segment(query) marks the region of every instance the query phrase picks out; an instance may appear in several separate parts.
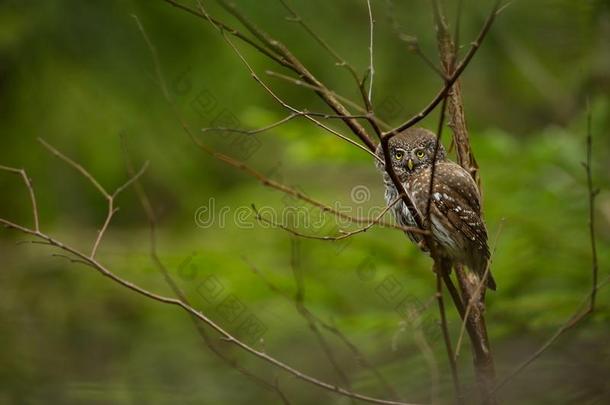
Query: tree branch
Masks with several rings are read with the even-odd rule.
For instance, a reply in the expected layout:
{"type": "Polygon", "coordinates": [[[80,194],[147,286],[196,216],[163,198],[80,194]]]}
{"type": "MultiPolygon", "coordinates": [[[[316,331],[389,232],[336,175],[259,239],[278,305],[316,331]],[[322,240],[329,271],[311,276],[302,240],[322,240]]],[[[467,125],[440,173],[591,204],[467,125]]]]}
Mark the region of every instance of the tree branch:
{"type": "Polygon", "coordinates": [[[607,285],[610,281],[610,276],[598,283],[598,264],[595,227],[595,199],[599,192],[594,186],[592,176],[592,140],[591,117],[590,107],[587,105],[587,129],[586,152],[586,161],[582,163],[586,173],[587,179],[588,200],[589,212],[588,221],[589,235],[591,247],[591,272],[592,284],[591,289],[574,315],[569,318],[541,347],[507,375],[495,388],[496,391],[503,387],[540,356],[562,335],[588,317],[595,311],[596,297],[598,290],[607,285]],[[579,309],[586,304],[584,311],[579,309]]]}
{"type": "MultiPolygon", "coordinates": [[[[263,186],[269,187],[277,190],[306,202],[311,205],[316,207],[325,212],[331,213],[342,219],[348,220],[354,223],[366,224],[370,224],[370,219],[351,216],[335,209],[329,205],[316,200],[298,190],[276,181],[270,178],[259,171],[236,159],[217,151],[216,151],[196,137],[188,125],[182,118],[172,99],[165,90],[163,94],[173,110],[182,128],[194,144],[205,153],[218,160],[231,166],[260,181],[263,186]]],[[[158,80],[162,89],[167,89],[166,81],[162,71],[155,47],[150,41],[143,27],[135,16],[136,22],[152,55],[158,80]]],[[[377,224],[385,227],[404,230],[402,226],[380,221],[377,224]]],[[[425,232],[422,228],[419,232],[425,232]]],[[[418,230],[410,230],[414,233],[418,230]]]]}
{"type": "MultiPolygon", "coordinates": [[[[357,118],[366,118],[376,131],[379,131],[378,135],[383,132],[380,128],[390,129],[390,125],[379,118],[372,111],[372,106],[367,106],[364,108],[352,100],[335,92],[334,90],[329,89],[330,92],[339,100],[364,114],[362,115],[352,115],[346,117],[357,118]],[[379,129],[375,129],[376,126],[379,129]]],[[[269,70],[265,73],[271,77],[280,79],[301,87],[316,91],[321,91],[320,87],[310,84],[299,79],[269,70]]]]}
{"type": "Polygon", "coordinates": [[[486,269],[483,275],[476,286],[474,293],[468,300],[466,309],[463,317],[458,340],[456,344],[455,357],[457,359],[459,355],[464,334],[467,324],[467,319],[469,318],[472,308],[480,302],[481,296],[484,293],[492,264],[498,244],[499,237],[503,226],[503,221],[501,221],[496,234],[490,259],[487,264],[486,269]]]}
{"type": "Polygon", "coordinates": [[[463,404],[464,402],[460,384],[459,374],[451,343],[451,340],[447,324],[446,314],[444,305],[442,287],[442,273],[444,270],[441,265],[435,267],[436,279],[436,295],[441,321],[440,325],[442,332],[449,361],[453,384],[457,402],[459,404],[463,404]]]}
{"type": "Polygon", "coordinates": [[[106,191],[106,189],[82,166],[52,146],[40,137],[38,140],[49,152],[75,169],[84,177],[91,182],[94,186],[103,196],[107,201],[108,206],[107,210],[107,214],[103,224],[94,242],[91,250],[90,257],[94,259],[102,239],[114,215],[120,209],[114,205],[116,197],[140,177],[144,173],[148,166],[148,162],[145,162],[141,169],[130,178],[122,185],[117,188],[112,194],[106,191]]]}
{"type": "MultiPolygon", "coordinates": [[[[370,62],[367,74],[360,78],[353,66],[349,63],[333,48],[311,28],[295,10],[284,0],[279,0],[284,7],[291,15],[288,20],[296,22],[324,49],[334,58],[337,66],[344,67],[348,70],[350,74],[356,83],[365,106],[366,111],[368,112],[367,119],[375,132],[380,137],[382,132],[374,116],[371,97],[374,72],[373,59],[373,22],[372,13],[369,0],[367,2],[369,16],[370,32],[370,44],[369,48],[370,62]],[[367,78],[369,79],[369,92],[366,91],[365,86],[367,78]]],[[[322,87],[317,89],[321,91],[325,91],[322,87]]]]}
{"type": "MultiPolygon", "coordinates": [[[[295,230],[281,223],[279,223],[263,216],[254,204],[251,205],[257,220],[278,228],[285,230],[295,236],[310,239],[328,241],[336,241],[345,239],[360,233],[366,232],[375,225],[382,223],[381,219],[389,209],[395,205],[402,198],[399,195],[393,202],[386,206],[382,212],[377,217],[370,219],[368,224],[360,228],[350,231],[339,230],[340,235],[334,236],[327,235],[325,236],[310,235],[295,230]]],[[[418,228],[405,226],[397,224],[397,228],[405,232],[411,232],[426,235],[431,233],[427,230],[423,230],[418,228]]],[[[340,211],[335,211],[334,214],[339,215],[340,211]]]]}
{"type": "MultiPolygon", "coordinates": [[[[147,298],[164,304],[179,307],[193,317],[203,322],[221,335],[224,340],[236,346],[274,366],[287,372],[300,379],[330,391],[352,398],[372,403],[394,405],[406,405],[402,402],[380,399],[353,392],[349,390],[326,383],[308,375],[282,362],[267,354],[248,345],[235,337],[202,313],[181,299],[173,298],[161,295],[146,289],[117,275],[98,261],[93,254],[87,254],[44,233],[37,229],[31,229],[0,217],[0,224],[6,227],[34,237],[70,255],[69,259],[73,262],[83,264],[92,268],[119,285],[147,298]]],[[[110,200],[113,198],[90,173],[79,164],[69,158],[41,139],[42,144],[46,146],[49,151],[78,170],[83,176],[91,181],[99,191],[103,191],[110,200]]],[[[149,200],[143,200],[143,207],[148,215],[154,215],[149,200]]],[[[138,173],[124,184],[128,185],[137,181],[138,173]]],[[[156,246],[156,241],[154,237],[150,241],[153,250],[156,246]]],[[[149,221],[154,220],[154,216],[150,216],[149,221]]],[[[159,260],[157,264],[163,265],[159,260]]],[[[1,166],[3,170],[7,166],[1,166]]],[[[125,187],[119,187],[119,191],[125,187]]]]}
{"type": "MultiPolygon", "coordinates": [[[[244,16],[239,11],[234,4],[228,3],[222,0],[218,0],[222,7],[242,23],[244,27],[268,49],[272,52],[280,56],[286,63],[282,65],[287,67],[295,72],[307,82],[319,88],[316,92],[326,103],[334,111],[338,114],[345,115],[344,123],[357,135],[370,151],[374,151],[375,147],[374,143],[364,128],[354,119],[349,117],[350,113],[328,88],[321,83],[288,49],[286,46],[276,39],[272,38],[244,16]]],[[[199,2],[200,10],[196,15],[207,20],[211,23],[215,23],[217,20],[211,17],[208,19],[206,13],[201,8],[201,2],[199,2]]],[[[171,0],[164,0],[172,3],[176,3],[171,0]]],[[[217,25],[223,29],[224,25],[217,25]]]]}
{"type": "Polygon", "coordinates": [[[375,72],[374,65],[374,50],[373,46],[374,42],[374,22],[370,0],[366,0],[367,2],[367,7],[369,18],[369,81],[369,88],[367,97],[368,101],[368,106],[372,106],[372,93],[374,77],[375,72]]]}
{"type": "Polygon", "coordinates": [[[361,400],[367,402],[385,405],[409,405],[403,402],[381,399],[353,392],[337,386],[321,381],[302,372],[278,360],[264,352],[253,348],[235,337],[202,313],[179,299],[161,295],[146,289],[119,276],[114,273],[94,258],[44,233],[33,230],[4,219],[0,217],[0,224],[23,233],[37,237],[60,249],[73,255],[78,259],[119,285],[151,300],[168,305],[178,307],[206,324],[222,336],[225,341],[292,375],[297,378],[329,391],[348,397],[361,400]]]}
{"type": "Polygon", "coordinates": [[[306,321],[310,329],[316,338],[326,357],[338,376],[344,386],[351,390],[351,385],[349,379],[337,360],[335,354],[323,335],[317,325],[316,318],[307,308],[304,303],[305,299],[305,291],[302,270],[300,266],[300,253],[298,239],[291,238],[291,256],[290,265],[296,285],[296,290],[294,300],[295,306],[298,312],[306,321]]]}
{"type": "MultiPolygon", "coordinates": [[[[307,309],[313,320],[319,324],[322,327],[334,335],[351,351],[359,363],[370,371],[393,397],[400,400],[400,396],[395,389],[372,364],[368,361],[366,357],[354,343],[334,325],[323,320],[307,309]]],[[[258,276],[269,289],[271,291],[281,296],[287,300],[292,302],[295,299],[289,295],[267,279],[257,267],[247,259],[242,258],[254,274],[258,276]]]]}
{"type": "Polygon", "coordinates": [[[493,7],[476,39],[472,44],[468,52],[452,74],[446,81],[445,85],[437,94],[428,105],[417,114],[412,117],[399,126],[385,133],[383,138],[391,137],[404,130],[413,126],[430,114],[448,93],[453,85],[459,78],[466,68],[480,47],[492,25],[498,12],[500,1],[495,0],[493,7]]]}
{"type": "Polygon", "coordinates": [[[37,233],[40,228],[39,221],[39,217],[36,198],[35,195],[31,180],[24,169],[18,169],[6,166],[0,165],[0,170],[20,175],[28,191],[30,199],[32,210],[34,228],[37,233]]]}
{"type": "MultiPolygon", "coordinates": [[[[149,225],[149,237],[150,243],[149,254],[152,261],[162,275],[165,281],[174,293],[181,301],[190,306],[191,305],[186,295],[174,280],[167,268],[160,258],[157,251],[157,239],[156,235],[157,223],[157,219],[153,208],[149,198],[140,182],[136,180],[134,186],[138,200],[147,218],[149,225]]],[[[207,347],[221,360],[260,386],[275,393],[280,399],[284,405],[290,405],[290,402],[284,392],[281,390],[277,381],[272,383],[256,375],[239,364],[236,360],[231,358],[215,345],[204,326],[197,317],[191,315],[190,317],[198,333],[207,347]]],[[[131,176],[136,179],[134,169],[131,163],[124,142],[123,144],[127,169],[131,176]]]]}

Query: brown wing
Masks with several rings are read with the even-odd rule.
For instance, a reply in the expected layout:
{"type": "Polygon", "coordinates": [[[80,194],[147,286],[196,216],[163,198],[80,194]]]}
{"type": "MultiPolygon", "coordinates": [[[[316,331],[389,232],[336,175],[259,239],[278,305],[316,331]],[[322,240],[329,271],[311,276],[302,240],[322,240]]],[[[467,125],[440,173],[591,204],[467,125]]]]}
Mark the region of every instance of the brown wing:
{"type": "MultiPolygon", "coordinates": [[[[484,275],[490,255],[487,243],[487,233],[485,225],[481,218],[480,199],[477,187],[470,175],[460,166],[452,162],[437,163],[434,179],[434,187],[430,202],[430,215],[433,220],[433,225],[435,236],[452,257],[462,261],[476,273],[480,276],[484,275]]],[[[413,183],[412,188],[418,210],[424,218],[427,209],[431,170],[421,173],[413,183]]],[[[496,290],[495,281],[490,273],[487,279],[487,287],[496,290]]]]}
{"type": "Polygon", "coordinates": [[[488,236],[484,222],[481,218],[480,197],[477,186],[467,171],[457,164],[450,162],[442,162],[436,169],[439,175],[440,182],[435,181],[434,193],[432,200],[437,208],[449,221],[452,225],[481,250],[480,254],[487,259],[490,255],[487,243],[488,236]],[[447,196],[451,198],[443,198],[447,196]]]}
{"type": "MultiPolygon", "coordinates": [[[[475,245],[480,251],[480,255],[486,259],[489,258],[489,249],[487,243],[487,232],[483,221],[480,216],[480,199],[477,187],[470,175],[458,164],[451,162],[442,162],[437,164],[434,176],[434,187],[431,199],[431,213],[444,217],[455,230],[460,232],[469,242],[469,246],[475,245]]],[[[422,198],[416,198],[418,211],[425,217],[427,205],[430,177],[430,170],[420,176],[415,187],[422,198]]]]}

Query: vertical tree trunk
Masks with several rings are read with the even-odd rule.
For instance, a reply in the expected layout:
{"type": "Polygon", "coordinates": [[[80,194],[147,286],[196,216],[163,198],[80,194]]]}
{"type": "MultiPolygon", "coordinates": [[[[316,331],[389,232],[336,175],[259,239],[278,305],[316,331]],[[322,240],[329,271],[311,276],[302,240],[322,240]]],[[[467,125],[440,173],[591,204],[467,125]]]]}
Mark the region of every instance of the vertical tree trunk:
{"type": "MultiPolygon", "coordinates": [[[[466,329],[470,339],[477,382],[481,398],[481,402],[485,404],[497,404],[494,391],[495,385],[495,368],[487,331],[484,315],[485,301],[485,294],[483,292],[479,301],[473,304],[470,308],[468,315],[466,329]]],[[[467,273],[461,266],[455,266],[455,271],[458,281],[463,301],[466,305],[474,294],[479,280],[471,274],[467,273]]],[[[463,319],[465,315],[462,311],[461,318],[463,319]]]]}
{"type": "MultiPolygon", "coordinates": [[[[483,292],[478,300],[472,304],[467,314],[466,327],[471,343],[475,372],[482,403],[491,405],[498,404],[494,393],[495,381],[495,369],[484,317],[485,301],[485,293],[483,292]]],[[[458,163],[469,172],[480,189],[479,167],[471,151],[469,138],[463,106],[460,84],[458,80],[452,87],[447,97],[449,126],[452,130],[458,163]]],[[[433,4],[434,19],[436,27],[438,47],[444,74],[448,77],[452,74],[457,57],[455,44],[450,32],[439,1],[435,0],[433,4]]],[[[459,284],[460,294],[447,285],[462,319],[466,316],[466,308],[476,290],[478,279],[464,270],[461,266],[455,266],[455,274],[459,284]]],[[[452,283],[448,275],[445,279],[445,284],[452,283]]]]}

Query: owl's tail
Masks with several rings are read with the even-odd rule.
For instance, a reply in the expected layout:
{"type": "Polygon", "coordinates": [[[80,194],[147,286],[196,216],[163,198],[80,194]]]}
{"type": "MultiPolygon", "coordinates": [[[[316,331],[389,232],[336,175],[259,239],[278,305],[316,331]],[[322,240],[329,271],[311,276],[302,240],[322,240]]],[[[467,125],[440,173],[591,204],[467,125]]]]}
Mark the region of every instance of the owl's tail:
{"type": "Polygon", "coordinates": [[[477,258],[478,260],[475,259],[475,263],[471,263],[471,266],[469,266],[478,276],[479,280],[483,278],[487,271],[486,286],[487,288],[493,291],[496,291],[496,283],[490,270],[488,272],[487,268],[490,264],[488,258],[482,256],[477,258]]]}
{"type": "MultiPolygon", "coordinates": [[[[496,291],[496,283],[491,272],[488,272],[486,283],[487,288],[488,288],[493,291],[496,291]]],[[[480,276],[482,277],[484,274],[484,273],[480,276]]]]}

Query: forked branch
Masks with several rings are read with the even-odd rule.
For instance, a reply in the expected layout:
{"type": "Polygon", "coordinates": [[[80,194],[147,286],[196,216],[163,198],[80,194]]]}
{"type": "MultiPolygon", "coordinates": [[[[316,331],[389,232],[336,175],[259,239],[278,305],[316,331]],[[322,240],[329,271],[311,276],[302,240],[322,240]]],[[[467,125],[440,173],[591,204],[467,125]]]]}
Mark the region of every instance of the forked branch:
{"type": "Polygon", "coordinates": [[[119,208],[115,206],[115,200],[121,193],[138,179],[146,170],[149,162],[145,162],[141,169],[130,178],[122,185],[110,193],[82,166],[52,146],[40,137],[38,140],[49,152],[75,169],[93,185],[107,201],[108,206],[106,217],[102,226],[98,233],[91,250],[90,257],[94,259],[102,239],[114,215],[118,212],[119,208]]]}
{"type": "Polygon", "coordinates": [[[494,389],[499,390],[519,374],[527,367],[538,358],[549,348],[567,331],[571,329],[590,316],[596,310],[596,298],[598,290],[610,283],[610,276],[605,278],[600,283],[598,280],[598,263],[595,226],[595,200],[600,190],[595,188],[593,183],[592,168],[592,139],[591,116],[590,108],[588,105],[587,124],[586,153],[586,160],[582,164],[586,173],[587,183],[587,191],[589,212],[588,219],[588,226],[591,250],[591,276],[592,282],[591,289],[582,302],[575,313],[562,325],[558,329],[543,345],[508,374],[494,389]]]}
{"type": "MultiPolygon", "coordinates": [[[[385,378],[377,368],[373,366],[371,362],[367,359],[365,355],[348,337],[333,324],[325,321],[311,311],[303,305],[306,311],[311,319],[327,331],[336,336],[337,339],[344,344],[347,349],[353,354],[359,364],[368,369],[377,379],[384,388],[396,399],[401,399],[396,390],[385,378]]],[[[284,291],[274,284],[252,263],[248,259],[244,258],[244,260],[254,274],[258,276],[269,289],[271,291],[279,295],[292,303],[296,299],[284,291]]],[[[299,297],[299,294],[294,295],[299,297]]]]}
{"type": "Polygon", "coordinates": [[[28,191],[30,199],[32,211],[34,229],[37,233],[40,230],[38,209],[35,195],[31,180],[24,169],[19,169],[6,166],[0,165],[0,170],[19,175],[22,179],[28,191]]]}
{"type": "MultiPolygon", "coordinates": [[[[0,224],[6,227],[34,237],[36,239],[65,252],[61,257],[67,258],[72,262],[85,265],[92,268],[119,285],[149,299],[168,305],[179,307],[187,313],[205,324],[221,335],[224,341],[236,346],[266,362],[302,380],[329,391],[351,398],[377,404],[396,405],[409,405],[403,402],[381,399],[353,392],[344,388],[324,382],[308,375],[247,344],[232,335],[210,318],[181,299],[169,297],[155,293],[121,277],[102,264],[92,253],[86,253],[43,232],[38,229],[29,228],[0,217],[0,224]]],[[[98,181],[83,167],[54,148],[47,144],[51,152],[77,169],[86,178],[94,184],[103,195],[110,196],[114,194],[108,194],[98,181]]],[[[15,173],[14,169],[1,165],[0,169],[15,173]]],[[[131,184],[137,180],[137,173],[125,185],[131,184]]],[[[125,187],[119,187],[115,193],[122,191],[125,187]]],[[[28,179],[26,183],[30,189],[31,185],[28,179]]],[[[37,218],[37,214],[33,212],[33,216],[37,218]]],[[[150,203],[143,206],[150,207],[150,203]]]]}
{"type": "MultiPolygon", "coordinates": [[[[149,234],[150,248],[149,252],[152,262],[156,266],[166,282],[174,293],[176,297],[189,306],[191,305],[186,295],[175,281],[167,268],[159,256],[157,250],[157,218],[150,200],[144,188],[139,181],[135,180],[134,186],[138,199],[148,221],[149,225],[149,234]]],[[[284,392],[281,389],[277,380],[270,382],[245,368],[239,362],[223,352],[217,345],[207,331],[204,324],[197,318],[191,315],[191,318],[197,331],[207,348],[220,359],[259,386],[276,394],[284,405],[289,405],[291,404],[284,392]]],[[[127,169],[132,178],[136,175],[133,166],[125,148],[125,156],[127,169]]]]}
{"type": "Polygon", "coordinates": [[[453,85],[459,78],[477,52],[491,27],[499,10],[500,0],[495,0],[492,9],[478,35],[474,42],[472,43],[468,52],[453,72],[447,79],[443,87],[429,103],[429,104],[418,113],[410,118],[402,124],[388,132],[384,133],[384,138],[391,137],[404,130],[413,126],[429,115],[448,93],[453,85]]]}

